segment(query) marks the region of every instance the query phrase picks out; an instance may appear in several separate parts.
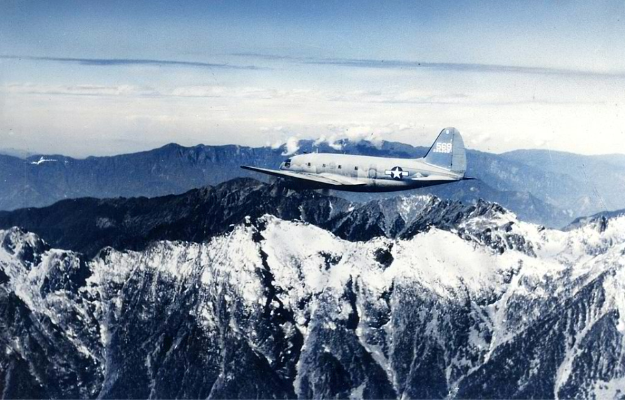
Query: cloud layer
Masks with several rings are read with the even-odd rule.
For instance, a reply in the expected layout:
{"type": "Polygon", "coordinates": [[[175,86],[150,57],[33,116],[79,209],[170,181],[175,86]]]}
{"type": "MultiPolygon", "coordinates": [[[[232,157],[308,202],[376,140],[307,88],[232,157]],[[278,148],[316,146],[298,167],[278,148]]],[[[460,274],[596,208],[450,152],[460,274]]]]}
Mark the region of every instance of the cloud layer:
{"type": "MultiPolygon", "coordinates": [[[[18,78],[0,85],[0,133],[4,147],[13,147],[45,153],[62,153],[79,156],[137,151],[172,142],[188,145],[234,143],[248,145],[286,144],[286,155],[297,151],[299,139],[309,139],[326,142],[339,150],[342,140],[399,141],[417,145],[429,145],[442,127],[455,126],[464,134],[467,146],[481,150],[498,152],[521,148],[547,148],[584,153],[606,153],[625,148],[625,135],[621,111],[625,101],[625,80],[615,76],[533,68],[434,63],[422,66],[404,62],[325,60],[309,58],[276,57],[269,55],[246,55],[252,64],[264,64],[267,68],[257,70],[218,68],[166,68],[147,74],[141,69],[101,74],[102,69],[82,64],[82,59],[61,59],[76,65],[61,78],[24,80],[18,78]]],[[[31,61],[40,62],[39,58],[19,64],[26,69],[31,61]]],[[[25,76],[36,78],[35,72],[25,76]]]]}
{"type": "Polygon", "coordinates": [[[250,65],[234,65],[223,63],[215,63],[179,60],[145,59],[115,58],[83,58],[61,57],[44,57],[24,55],[0,55],[0,59],[13,60],[45,61],[84,65],[85,66],[107,67],[110,66],[146,66],[204,68],[217,69],[248,70],[257,70],[266,68],[250,65]]]}

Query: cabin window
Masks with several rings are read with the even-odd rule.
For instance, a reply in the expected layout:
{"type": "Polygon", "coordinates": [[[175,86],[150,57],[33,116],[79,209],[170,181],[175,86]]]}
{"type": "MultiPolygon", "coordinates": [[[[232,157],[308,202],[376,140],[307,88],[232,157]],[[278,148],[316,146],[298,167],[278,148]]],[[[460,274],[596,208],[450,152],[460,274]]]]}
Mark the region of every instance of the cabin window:
{"type": "Polygon", "coordinates": [[[354,169],[355,170],[357,171],[358,170],[358,166],[355,166],[354,169]]]}
{"type": "Polygon", "coordinates": [[[338,165],[338,169],[341,169],[341,165],[338,165]]]}
{"type": "Polygon", "coordinates": [[[309,161],[307,164],[308,167],[311,167],[311,163],[309,161]]]}
{"type": "Polygon", "coordinates": [[[286,168],[290,168],[291,164],[291,159],[286,159],[284,162],[284,167],[286,168]]]}
{"type": "Polygon", "coordinates": [[[327,164],[322,164],[322,168],[323,166],[325,169],[326,165],[327,164]]]}

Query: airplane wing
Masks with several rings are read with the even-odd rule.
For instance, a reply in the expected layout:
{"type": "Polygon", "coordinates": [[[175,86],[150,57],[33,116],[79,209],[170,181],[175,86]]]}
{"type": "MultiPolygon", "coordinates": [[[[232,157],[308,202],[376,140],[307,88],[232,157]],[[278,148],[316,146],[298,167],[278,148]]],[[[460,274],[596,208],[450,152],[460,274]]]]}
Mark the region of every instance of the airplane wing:
{"type": "Polygon", "coordinates": [[[319,174],[312,174],[279,170],[275,170],[255,167],[247,166],[242,166],[240,168],[283,178],[294,179],[303,182],[309,182],[323,184],[333,186],[364,186],[366,183],[348,177],[325,173],[319,174]]]}

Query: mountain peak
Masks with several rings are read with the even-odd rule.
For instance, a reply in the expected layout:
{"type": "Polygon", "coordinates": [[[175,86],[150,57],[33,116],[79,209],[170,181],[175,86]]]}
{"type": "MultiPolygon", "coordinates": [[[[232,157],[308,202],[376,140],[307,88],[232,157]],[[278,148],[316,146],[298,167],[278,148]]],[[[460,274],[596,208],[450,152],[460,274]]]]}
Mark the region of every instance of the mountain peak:
{"type": "Polygon", "coordinates": [[[0,247],[8,254],[13,257],[26,263],[33,264],[40,262],[41,255],[51,247],[35,234],[26,231],[18,227],[12,227],[8,229],[0,232],[0,247]]]}

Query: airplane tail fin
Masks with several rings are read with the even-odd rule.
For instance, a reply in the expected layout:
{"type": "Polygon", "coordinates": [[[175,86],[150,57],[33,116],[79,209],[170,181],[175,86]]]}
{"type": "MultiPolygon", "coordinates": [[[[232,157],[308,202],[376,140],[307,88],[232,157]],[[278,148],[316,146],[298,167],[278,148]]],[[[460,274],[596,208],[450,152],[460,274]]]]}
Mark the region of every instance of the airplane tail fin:
{"type": "Polygon", "coordinates": [[[458,130],[452,127],[449,127],[442,130],[423,160],[429,164],[444,168],[463,176],[466,170],[466,154],[463,140],[458,130]]]}

